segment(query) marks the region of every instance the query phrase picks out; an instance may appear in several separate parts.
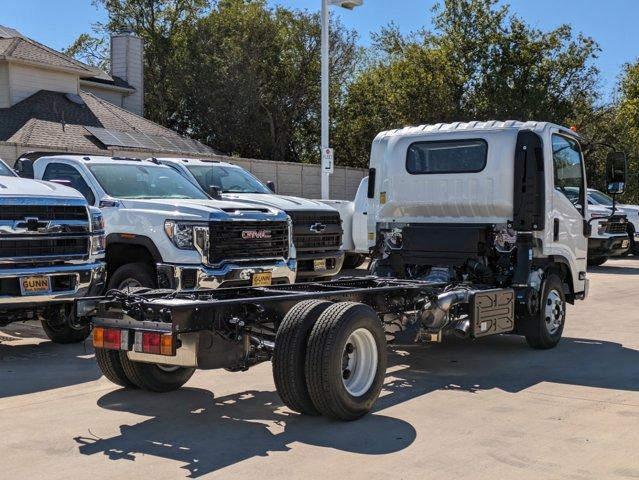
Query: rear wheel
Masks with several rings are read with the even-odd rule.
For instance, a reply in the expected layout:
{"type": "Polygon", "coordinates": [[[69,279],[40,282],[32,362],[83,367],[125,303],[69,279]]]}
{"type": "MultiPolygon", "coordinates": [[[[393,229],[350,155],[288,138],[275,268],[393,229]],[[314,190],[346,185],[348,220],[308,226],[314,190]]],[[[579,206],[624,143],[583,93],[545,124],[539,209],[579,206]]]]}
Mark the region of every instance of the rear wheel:
{"type": "Polygon", "coordinates": [[[317,300],[308,300],[297,304],[286,314],[277,332],[272,363],[274,380],[278,394],[287,407],[293,410],[306,415],[319,415],[310,397],[306,383],[305,366],[307,343],[311,330],[320,316],[332,303],[327,301],[317,300]]]}
{"type": "Polygon", "coordinates": [[[191,378],[195,371],[194,368],[136,362],[131,361],[125,351],[119,351],[120,362],[127,378],[136,386],[142,389],[157,392],[167,392],[176,390],[180,388],[191,378]]]}
{"type": "Polygon", "coordinates": [[[108,290],[114,289],[121,290],[125,292],[143,287],[152,289],[157,287],[157,283],[153,269],[151,266],[145,263],[130,263],[121,266],[115,270],[108,280],[108,290]]]}
{"type": "Polygon", "coordinates": [[[556,274],[550,274],[544,283],[543,291],[541,296],[539,312],[528,320],[531,322],[526,335],[526,339],[529,346],[535,349],[549,349],[554,347],[559,343],[564,329],[566,314],[566,304],[562,281],[556,274]]]}
{"type": "Polygon", "coordinates": [[[383,383],[387,362],[386,340],[380,319],[369,306],[351,302],[342,302],[331,306],[324,311],[313,328],[308,341],[305,368],[308,390],[314,405],[319,412],[331,418],[342,420],[353,420],[361,417],[370,411],[379,396],[383,383]]]}
{"type": "Polygon", "coordinates": [[[114,384],[127,388],[135,388],[136,386],[127,376],[122,365],[119,351],[100,348],[95,348],[95,355],[96,361],[103,375],[114,384]]]}

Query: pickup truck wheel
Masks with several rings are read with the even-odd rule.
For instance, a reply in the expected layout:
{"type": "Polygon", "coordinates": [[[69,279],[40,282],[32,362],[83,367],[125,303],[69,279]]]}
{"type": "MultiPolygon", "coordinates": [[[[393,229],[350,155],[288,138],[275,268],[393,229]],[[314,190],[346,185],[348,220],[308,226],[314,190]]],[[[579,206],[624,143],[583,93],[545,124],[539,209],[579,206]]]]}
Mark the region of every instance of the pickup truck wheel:
{"type": "Polygon", "coordinates": [[[128,357],[127,352],[121,351],[119,353],[122,366],[127,377],[133,384],[142,389],[154,392],[167,392],[176,390],[180,388],[191,378],[196,369],[176,366],[161,365],[131,361],[128,357]]]}
{"type": "Polygon", "coordinates": [[[285,316],[277,332],[272,363],[274,380],[277,391],[284,404],[291,409],[305,415],[320,415],[312,401],[308,391],[305,372],[305,362],[308,338],[313,327],[322,313],[331,306],[333,302],[318,300],[308,300],[296,304],[285,316]]]}
{"type": "Polygon", "coordinates": [[[566,303],[562,280],[556,274],[550,274],[544,283],[543,290],[540,301],[540,306],[538,314],[530,319],[532,323],[526,336],[526,339],[529,346],[535,349],[549,349],[555,347],[560,341],[564,328],[566,313],[566,303]]]}
{"type": "Polygon", "coordinates": [[[350,421],[361,417],[371,410],[381,391],[387,364],[386,338],[378,315],[367,305],[351,302],[341,302],[331,306],[324,311],[313,328],[308,341],[305,368],[308,389],[314,405],[319,412],[331,418],[350,421]]]}
{"type": "Polygon", "coordinates": [[[605,257],[589,257],[587,261],[588,265],[591,266],[600,266],[604,264],[608,259],[608,257],[603,256],[605,257]]]}
{"type": "Polygon", "coordinates": [[[350,254],[346,254],[345,259],[343,265],[343,269],[355,269],[362,265],[367,257],[361,254],[352,254],[348,253],[350,254]]]}
{"type": "Polygon", "coordinates": [[[44,331],[48,338],[55,343],[62,344],[78,343],[83,341],[90,335],[91,330],[89,325],[79,328],[75,328],[68,324],[65,320],[56,318],[51,320],[42,320],[41,324],[44,331]]]}
{"type": "Polygon", "coordinates": [[[141,287],[152,288],[156,288],[156,281],[153,269],[150,265],[143,263],[129,263],[117,268],[108,281],[108,290],[116,289],[126,291],[129,289],[136,289],[141,287]]]}
{"type": "Polygon", "coordinates": [[[99,368],[104,376],[114,384],[127,388],[135,388],[137,387],[127,376],[122,365],[119,351],[100,348],[95,348],[95,358],[99,368]]]}

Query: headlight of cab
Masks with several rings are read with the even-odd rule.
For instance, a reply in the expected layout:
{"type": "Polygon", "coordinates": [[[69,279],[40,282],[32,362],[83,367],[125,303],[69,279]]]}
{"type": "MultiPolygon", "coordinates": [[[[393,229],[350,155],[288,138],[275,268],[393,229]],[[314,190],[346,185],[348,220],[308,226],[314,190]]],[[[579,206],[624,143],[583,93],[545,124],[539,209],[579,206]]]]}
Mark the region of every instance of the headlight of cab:
{"type": "Polygon", "coordinates": [[[91,226],[91,255],[99,255],[105,252],[106,237],[105,234],[105,223],[103,215],[99,209],[90,206],[91,226]]]}
{"type": "Polygon", "coordinates": [[[177,248],[185,250],[195,250],[194,239],[194,227],[206,227],[206,224],[187,222],[182,222],[170,220],[166,220],[164,225],[164,229],[166,234],[177,248]]]}

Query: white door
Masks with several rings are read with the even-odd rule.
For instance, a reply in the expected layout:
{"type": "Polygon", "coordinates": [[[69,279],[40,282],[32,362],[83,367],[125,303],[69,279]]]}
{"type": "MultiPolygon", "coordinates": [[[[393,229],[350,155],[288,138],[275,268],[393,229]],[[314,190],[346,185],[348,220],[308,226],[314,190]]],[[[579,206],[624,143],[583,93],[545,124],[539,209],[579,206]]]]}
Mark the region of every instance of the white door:
{"type": "Polygon", "coordinates": [[[358,188],[354,203],[354,209],[352,227],[352,235],[355,248],[355,251],[359,253],[368,253],[368,200],[367,196],[368,188],[368,177],[362,178],[362,180],[358,188]]]}

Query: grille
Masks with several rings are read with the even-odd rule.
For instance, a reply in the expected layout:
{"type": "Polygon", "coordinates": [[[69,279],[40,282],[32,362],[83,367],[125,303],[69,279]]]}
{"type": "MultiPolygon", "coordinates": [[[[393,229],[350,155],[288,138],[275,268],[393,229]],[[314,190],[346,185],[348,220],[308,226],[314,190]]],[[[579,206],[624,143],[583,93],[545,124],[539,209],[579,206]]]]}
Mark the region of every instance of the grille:
{"type": "Polygon", "coordinates": [[[294,233],[294,243],[298,252],[311,253],[320,253],[333,250],[339,250],[342,242],[342,234],[341,219],[338,212],[320,212],[304,211],[300,212],[294,211],[292,212],[287,212],[293,221],[294,233]],[[312,231],[311,227],[317,224],[323,225],[324,230],[317,232],[312,231]]]}
{"type": "Polygon", "coordinates": [[[3,205],[0,209],[0,220],[23,220],[27,217],[36,217],[40,220],[88,220],[86,207],[82,206],[46,205],[3,205]]]}
{"type": "Polygon", "coordinates": [[[30,237],[29,238],[11,239],[13,240],[0,239],[0,258],[29,258],[45,256],[57,256],[62,257],[88,254],[88,237],[82,237],[36,238],[30,237]]]}
{"type": "Polygon", "coordinates": [[[289,248],[288,235],[288,222],[219,221],[210,223],[210,240],[209,263],[214,264],[219,264],[225,261],[234,260],[288,258],[289,248]],[[270,238],[242,238],[242,231],[270,231],[270,238]]]}
{"type": "Polygon", "coordinates": [[[618,234],[627,233],[627,224],[625,223],[613,222],[608,222],[606,226],[606,233],[613,234],[618,234]]]}

